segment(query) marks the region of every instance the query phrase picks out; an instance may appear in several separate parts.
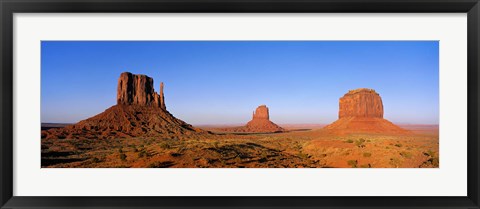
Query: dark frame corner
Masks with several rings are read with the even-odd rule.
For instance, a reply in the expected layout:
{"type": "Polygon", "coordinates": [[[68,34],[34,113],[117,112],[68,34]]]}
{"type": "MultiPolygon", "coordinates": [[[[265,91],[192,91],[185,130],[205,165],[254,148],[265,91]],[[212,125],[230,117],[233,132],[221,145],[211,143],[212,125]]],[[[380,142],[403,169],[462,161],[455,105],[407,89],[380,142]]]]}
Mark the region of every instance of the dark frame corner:
{"type": "Polygon", "coordinates": [[[463,208],[467,209],[480,208],[479,199],[479,155],[480,147],[478,141],[479,134],[478,121],[479,117],[480,45],[479,39],[480,9],[479,0],[370,0],[230,0],[117,0],[0,0],[1,21],[0,48],[1,79],[0,84],[0,115],[2,124],[0,128],[0,186],[0,208],[139,208],[209,208],[213,207],[224,208],[311,208],[373,208],[463,208]],[[351,12],[362,13],[441,13],[467,13],[468,21],[468,151],[468,196],[464,197],[23,197],[13,196],[13,51],[13,13],[69,13],[83,12],[106,13],[124,12],[128,13],[177,12],[232,12],[236,13],[259,12],[274,13],[283,12],[300,13],[311,12],[347,13],[351,12]]]}

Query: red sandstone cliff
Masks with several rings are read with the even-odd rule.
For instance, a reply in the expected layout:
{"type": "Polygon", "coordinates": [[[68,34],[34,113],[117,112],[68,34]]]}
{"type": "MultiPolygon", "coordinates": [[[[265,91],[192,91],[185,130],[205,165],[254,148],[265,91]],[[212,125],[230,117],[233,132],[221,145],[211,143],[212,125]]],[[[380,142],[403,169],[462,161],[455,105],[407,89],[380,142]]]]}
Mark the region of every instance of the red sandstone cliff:
{"type": "Polygon", "coordinates": [[[163,81],[160,85],[160,95],[154,91],[153,79],[145,75],[136,75],[129,72],[125,72],[120,75],[118,82],[117,93],[117,104],[122,105],[131,105],[150,106],[161,107],[162,109],[166,109],[164,101],[163,88],[163,81]]]}
{"type": "Polygon", "coordinates": [[[362,117],[383,118],[383,106],[381,98],[378,93],[376,93],[374,89],[359,88],[361,89],[351,90],[346,94],[339,100],[339,118],[348,117],[362,117]]]}
{"type": "Polygon", "coordinates": [[[339,119],[323,129],[333,133],[339,134],[362,133],[371,133],[394,134],[408,133],[409,132],[395,125],[389,121],[383,118],[383,113],[384,113],[382,100],[379,94],[372,89],[360,88],[359,89],[351,90],[339,99],[339,119]]]}

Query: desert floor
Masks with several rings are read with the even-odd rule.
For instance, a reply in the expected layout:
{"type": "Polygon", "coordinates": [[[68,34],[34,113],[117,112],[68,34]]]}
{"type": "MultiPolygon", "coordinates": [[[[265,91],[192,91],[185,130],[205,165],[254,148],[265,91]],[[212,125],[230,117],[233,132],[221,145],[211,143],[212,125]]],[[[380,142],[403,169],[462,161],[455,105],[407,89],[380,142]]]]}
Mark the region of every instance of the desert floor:
{"type": "MultiPolygon", "coordinates": [[[[411,130],[411,134],[405,135],[390,135],[358,134],[339,136],[330,135],[319,128],[295,130],[285,133],[263,134],[243,134],[219,133],[200,139],[180,140],[156,138],[136,138],[105,140],[85,139],[42,139],[41,151],[42,168],[60,167],[91,168],[439,168],[439,145],[438,128],[427,126],[409,126],[404,128],[411,130]]],[[[209,129],[215,132],[215,127],[209,129]]]]}

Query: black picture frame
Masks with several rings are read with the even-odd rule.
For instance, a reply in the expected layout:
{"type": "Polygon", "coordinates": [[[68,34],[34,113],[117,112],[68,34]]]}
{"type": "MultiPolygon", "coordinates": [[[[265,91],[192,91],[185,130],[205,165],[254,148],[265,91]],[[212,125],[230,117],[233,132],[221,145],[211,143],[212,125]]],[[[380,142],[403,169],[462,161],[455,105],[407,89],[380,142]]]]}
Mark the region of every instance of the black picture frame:
{"type": "Polygon", "coordinates": [[[1,18],[1,52],[0,61],[1,65],[0,104],[1,108],[0,147],[1,160],[0,169],[0,202],[1,208],[314,208],[466,208],[479,208],[479,131],[478,127],[479,111],[478,105],[480,60],[479,45],[479,21],[480,5],[478,0],[290,0],[149,0],[84,0],[0,0],[1,18]],[[467,13],[468,23],[468,123],[468,195],[464,197],[363,197],[359,196],[351,197],[31,197],[13,196],[13,112],[14,106],[13,99],[13,13],[156,13],[158,12],[167,13],[195,13],[200,12],[223,13],[284,13],[446,13],[467,13]]]}

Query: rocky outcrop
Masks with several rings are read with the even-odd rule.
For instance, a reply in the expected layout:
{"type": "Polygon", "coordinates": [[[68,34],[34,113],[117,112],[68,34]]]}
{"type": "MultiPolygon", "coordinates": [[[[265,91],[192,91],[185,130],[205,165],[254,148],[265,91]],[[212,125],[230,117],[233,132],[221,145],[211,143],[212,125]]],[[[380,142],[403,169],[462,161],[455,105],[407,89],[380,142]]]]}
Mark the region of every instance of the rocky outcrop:
{"type": "Polygon", "coordinates": [[[176,118],[166,110],[163,93],[163,83],[160,84],[160,94],[155,92],[153,86],[153,79],[145,75],[137,75],[127,72],[121,74],[118,81],[117,94],[117,104],[97,115],[72,125],[67,126],[63,128],[55,128],[43,131],[40,137],[50,139],[107,139],[137,137],[156,137],[168,139],[183,139],[195,136],[197,138],[203,134],[207,134],[207,132],[192,126],[176,118]]]}
{"type": "Polygon", "coordinates": [[[253,113],[252,120],[269,120],[269,111],[268,107],[265,106],[267,105],[262,105],[258,107],[257,107],[255,111],[253,113]]]}
{"type": "Polygon", "coordinates": [[[395,125],[382,117],[384,113],[382,100],[379,94],[374,89],[360,88],[359,89],[351,90],[339,99],[339,119],[328,126],[324,127],[324,130],[336,134],[368,133],[389,134],[404,134],[409,132],[395,125]]]}
{"type": "Polygon", "coordinates": [[[232,132],[255,133],[269,133],[282,132],[286,130],[274,123],[269,120],[269,110],[267,106],[265,105],[259,105],[253,113],[252,120],[248,122],[245,126],[232,128],[223,129],[223,131],[232,132]]]}
{"type": "Polygon", "coordinates": [[[125,72],[120,75],[118,82],[117,93],[117,104],[124,105],[154,106],[159,107],[166,110],[163,92],[163,81],[160,85],[160,94],[156,93],[154,89],[154,83],[152,78],[145,75],[136,75],[129,72],[125,72]]]}
{"type": "Polygon", "coordinates": [[[163,94],[164,85],[162,81],[160,84],[160,95],[158,96],[159,100],[159,105],[161,108],[166,110],[165,100],[164,99],[164,92],[163,94]]]}
{"type": "Polygon", "coordinates": [[[143,137],[157,137],[161,139],[187,139],[194,136],[198,138],[199,134],[207,132],[200,129],[196,128],[185,122],[176,118],[168,112],[158,107],[131,105],[114,105],[103,112],[90,118],[81,121],[73,125],[70,125],[63,128],[54,128],[46,131],[42,131],[42,138],[53,139],[111,139],[120,138],[143,137]]]}
{"type": "Polygon", "coordinates": [[[351,90],[342,97],[339,102],[339,118],[350,117],[362,117],[383,118],[383,105],[380,95],[372,89],[363,88],[359,88],[361,89],[351,90]]]}

